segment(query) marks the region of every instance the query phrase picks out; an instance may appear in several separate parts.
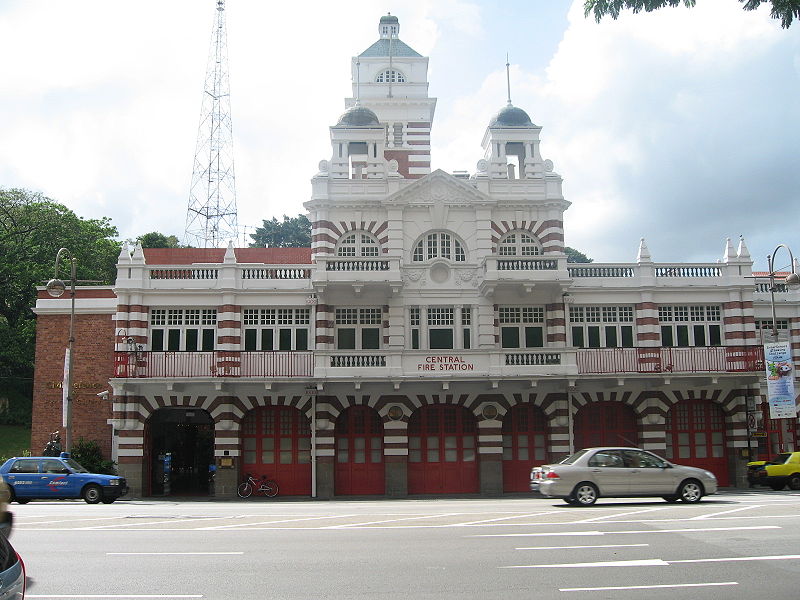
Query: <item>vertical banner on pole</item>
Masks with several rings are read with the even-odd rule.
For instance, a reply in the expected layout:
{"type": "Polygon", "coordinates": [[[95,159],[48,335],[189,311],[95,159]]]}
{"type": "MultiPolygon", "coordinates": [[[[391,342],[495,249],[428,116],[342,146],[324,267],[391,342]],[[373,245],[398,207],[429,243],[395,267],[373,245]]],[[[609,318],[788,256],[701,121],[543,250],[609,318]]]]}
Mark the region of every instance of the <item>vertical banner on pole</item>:
{"type": "Polygon", "coordinates": [[[788,418],[796,418],[797,413],[795,402],[794,379],[794,368],[792,360],[790,342],[783,342],[765,343],[764,351],[768,398],[771,419],[788,418]]]}
{"type": "Polygon", "coordinates": [[[69,396],[70,396],[69,383],[70,378],[69,373],[70,349],[68,347],[65,352],[63,381],[62,384],[62,426],[66,428],[68,425],[67,421],[69,396]]]}

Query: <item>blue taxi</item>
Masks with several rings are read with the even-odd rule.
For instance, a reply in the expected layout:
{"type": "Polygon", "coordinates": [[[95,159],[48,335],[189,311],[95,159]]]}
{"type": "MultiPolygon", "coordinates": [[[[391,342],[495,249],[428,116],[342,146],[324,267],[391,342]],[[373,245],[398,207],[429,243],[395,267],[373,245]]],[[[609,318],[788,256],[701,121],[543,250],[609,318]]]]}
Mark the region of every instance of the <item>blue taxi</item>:
{"type": "Polygon", "coordinates": [[[70,457],[65,451],[57,457],[16,457],[8,459],[0,468],[0,477],[11,489],[11,500],[23,504],[33,499],[83,498],[89,504],[103,503],[110,504],[128,491],[125,479],[119,476],[91,473],[70,457]]]}

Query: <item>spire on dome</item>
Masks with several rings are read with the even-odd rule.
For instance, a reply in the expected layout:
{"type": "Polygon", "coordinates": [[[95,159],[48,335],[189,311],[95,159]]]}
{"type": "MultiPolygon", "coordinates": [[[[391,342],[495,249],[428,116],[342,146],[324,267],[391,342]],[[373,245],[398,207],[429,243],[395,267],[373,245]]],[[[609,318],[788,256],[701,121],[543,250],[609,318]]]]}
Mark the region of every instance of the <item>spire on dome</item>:
{"type": "Polygon", "coordinates": [[[640,238],[640,242],[638,251],[637,256],[637,263],[652,262],[652,258],[649,250],[645,242],[645,238],[640,238]]]}
{"type": "Polygon", "coordinates": [[[235,254],[232,240],[229,240],[224,256],[223,261],[225,263],[236,263],[236,256],[235,254]]]}
{"type": "Polygon", "coordinates": [[[141,242],[137,241],[133,252],[131,256],[131,262],[136,263],[145,264],[145,258],[142,246],[141,247],[141,242]]]}
{"type": "Polygon", "coordinates": [[[736,254],[734,250],[732,242],[730,238],[726,238],[726,246],[723,258],[724,261],[727,262],[732,259],[736,259],[736,254]]]}
{"type": "Polygon", "coordinates": [[[738,248],[737,253],[738,258],[743,259],[750,260],[751,258],[749,251],[745,243],[743,236],[740,236],[738,248]]]}
{"type": "Polygon", "coordinates": [[[123,263],[130,263],[131,261],[130,249],[127,241],[124,241],[118,258],[118,264],[123,263]]]}

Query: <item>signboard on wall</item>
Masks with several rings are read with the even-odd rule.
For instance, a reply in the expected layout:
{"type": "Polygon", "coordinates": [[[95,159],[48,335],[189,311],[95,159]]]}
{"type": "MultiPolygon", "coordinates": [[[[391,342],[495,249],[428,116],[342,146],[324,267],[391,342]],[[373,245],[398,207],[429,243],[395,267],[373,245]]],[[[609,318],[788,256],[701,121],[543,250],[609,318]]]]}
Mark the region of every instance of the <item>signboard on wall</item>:
{"type": "Polygon", "coordinates": [[[768,399],[771,419],[782,418],[796,418],[797,412],[795,402],[794,379],[794,366],[792,360],[790,341],[769,343],[764,344],[764,352],[768,399]]]}

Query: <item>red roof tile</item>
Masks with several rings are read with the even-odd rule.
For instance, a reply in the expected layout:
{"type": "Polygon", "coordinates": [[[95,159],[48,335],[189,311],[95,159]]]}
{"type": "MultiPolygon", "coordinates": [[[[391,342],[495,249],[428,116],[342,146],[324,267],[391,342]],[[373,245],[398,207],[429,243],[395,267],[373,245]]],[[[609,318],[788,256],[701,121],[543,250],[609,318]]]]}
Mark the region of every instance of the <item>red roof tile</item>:
{"type": "MultiPolygon", "coordinates": [[[[149,265],[174,265],[213,264],[222,263],[225,255],[225,249],[219,248],[144,248],[145,261],[149,265]]],[[[238,263],[280,264],[311,264],[311,248],[234,248],[238,263]]]]}

